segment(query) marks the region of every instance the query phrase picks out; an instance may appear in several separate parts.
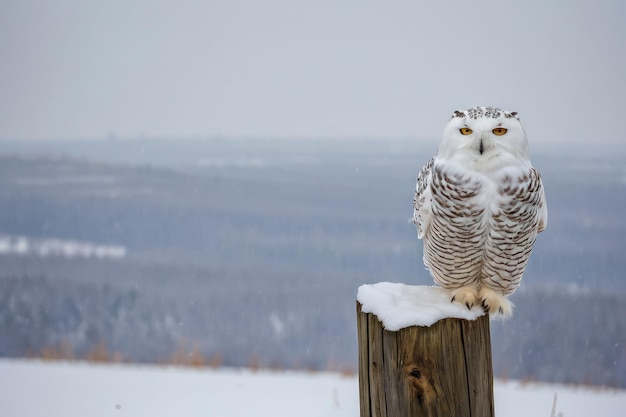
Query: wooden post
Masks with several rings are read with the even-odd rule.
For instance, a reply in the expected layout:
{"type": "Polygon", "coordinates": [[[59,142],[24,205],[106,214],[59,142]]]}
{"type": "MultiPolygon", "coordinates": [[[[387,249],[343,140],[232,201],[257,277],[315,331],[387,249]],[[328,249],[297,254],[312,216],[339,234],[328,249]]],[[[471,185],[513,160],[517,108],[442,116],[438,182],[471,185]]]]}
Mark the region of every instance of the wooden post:
{"type": "Polygon", "coordinates": [[[475,320],[448,318],[440,320],[429,327],[412,326],[395,331],[387,331],[375,315],[361,312],[361,305],[357,300],[357,314],[359,365],[359,382],[361,417],[403,417],[407,416],[450,417],[494,417],[493,380],[489,320],[488,315],[484,315],[475,320]]]}

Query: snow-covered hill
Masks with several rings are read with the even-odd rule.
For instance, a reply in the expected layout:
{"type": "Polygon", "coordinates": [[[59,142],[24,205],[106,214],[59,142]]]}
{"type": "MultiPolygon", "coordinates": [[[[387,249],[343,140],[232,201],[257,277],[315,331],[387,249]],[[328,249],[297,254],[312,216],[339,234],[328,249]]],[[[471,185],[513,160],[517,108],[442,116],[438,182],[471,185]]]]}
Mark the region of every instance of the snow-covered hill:
{"type": "MultiPolygon", "coordinates": [[[[355,293],[360,285],[386,281],[417,285],[434,284],[421,259],[421,247],[409,222],[416,172],[437,147],[412,140],[159,140],[148,138],[125,141],[0,141],[0,357],[21,357],[29,353],[50,357],[50,351],[66,352],[65,357],[84,358],[104,344],[110,355],[141,363],[162,363],[186,345],[206,358],[218,357],[224,366],[239,367],[257,361],[261,367],[356,370],[355,293]]],[[[550,225],[536,243],[521,287],[510,299],[517,305],[512,320],[491,322],[494,374],[499,377],[626,387],[626,256],[626,224],[623,213],[626,200],[626,146],[598,146],[583,149],[548,145],[534,157],[549,195],[550,225]]]]}
{"type": "Polygon", "coordinates": [[[0,234],[0,255],[15,255],[44,257],[86,258],[105,259],[123,259],[126,255],[126,247],[119,245],[100,245],[89,242],[63,239],[56,239],[52,238],[44,239],[35,239],[24,236],[13,236],[0,234]]]}
{"type": "MultiPolygon", "coordinates": [[[[0,360],[0,402],[2,415],[26,417],[119,416],[231,416],[313,417],[336,416],[355,417],[359,415],[358,382],[355,376],[347,377],[334,373],[273,372],[238,369],[198,370],[166,367],[119,365],[95,365],[83,363],[56,363],[16,360],[0,360]]],[[[621,416],[626,408],[626,390],[606,390],[569,386],[496,381],[495,390],[496,412],[499,417],[518,417],[550,416],[555,393],[559,396],[555,413],[568,417],[597,415],[605,417],[621,416]]]]}

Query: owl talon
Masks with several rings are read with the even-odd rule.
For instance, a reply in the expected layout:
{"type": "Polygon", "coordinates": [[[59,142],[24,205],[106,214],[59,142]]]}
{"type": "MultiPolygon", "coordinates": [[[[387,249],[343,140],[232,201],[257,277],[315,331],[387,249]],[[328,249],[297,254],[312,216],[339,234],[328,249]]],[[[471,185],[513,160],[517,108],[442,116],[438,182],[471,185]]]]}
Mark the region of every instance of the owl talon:
{"type": "Polygon", "coordinates": [[[474,288],[470,286],[471,287],[464,287],[458,288],[452,291],[451,302],[457,302],[462,305],[466,306],[470,311],[473,306],[477,304],[478,298],[474,288]]]}
{"type": "Polygon", "coordinates": [[[488,287],[482,287],[479,291],[479,296],[482,301],[482,304],[486,312],[492,315],[499,315],[505,318],[511,316],[513,307],[513,304],[500,293],[488,287]]]}

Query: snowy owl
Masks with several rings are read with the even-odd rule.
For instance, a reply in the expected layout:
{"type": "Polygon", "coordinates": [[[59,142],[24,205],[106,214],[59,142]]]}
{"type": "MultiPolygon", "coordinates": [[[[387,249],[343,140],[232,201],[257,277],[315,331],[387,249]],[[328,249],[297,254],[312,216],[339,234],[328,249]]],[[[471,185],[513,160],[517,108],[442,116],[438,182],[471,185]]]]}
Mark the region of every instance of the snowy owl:
{"type": "Polygon", "coordinates": [[[508,112],[492,107],[475,107],[464,111],[456,111],[444,129],[443,138],[436,155],[427,162],[417,177],[412,223],[416,224],[418,236],[424,243],[424,263],[437,283],[450,291],[451,301],[463,304],[470,308],[480,303],[488,313],[509,316],[512,312],[513,304],[505,298],[518,288],[537,235],[547,227],[547,207],[540,173],[531,166],[526,135],[515,112],[508,112]]]}

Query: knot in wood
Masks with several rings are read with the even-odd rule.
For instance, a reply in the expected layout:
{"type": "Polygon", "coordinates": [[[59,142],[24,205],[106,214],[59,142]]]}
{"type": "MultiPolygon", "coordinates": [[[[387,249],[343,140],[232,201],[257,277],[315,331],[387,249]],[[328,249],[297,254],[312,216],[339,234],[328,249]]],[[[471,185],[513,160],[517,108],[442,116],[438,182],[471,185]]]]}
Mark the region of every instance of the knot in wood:
{"type": "Polygon", "coordinates": [[[409,374],[409,375],[418,379],[421,378],[421,372],[417,369],[413,369],[409,374]]]}

